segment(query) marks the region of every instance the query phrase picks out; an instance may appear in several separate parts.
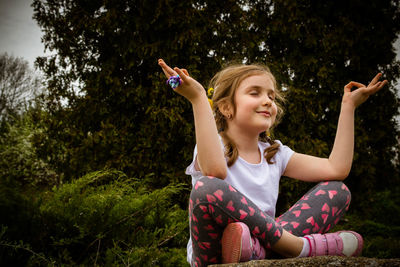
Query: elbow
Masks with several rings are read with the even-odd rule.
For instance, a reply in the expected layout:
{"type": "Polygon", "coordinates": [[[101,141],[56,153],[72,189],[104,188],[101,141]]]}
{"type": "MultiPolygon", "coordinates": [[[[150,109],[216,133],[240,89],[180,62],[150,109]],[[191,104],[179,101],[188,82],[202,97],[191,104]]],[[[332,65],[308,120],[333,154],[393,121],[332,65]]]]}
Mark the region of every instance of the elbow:
{"type": "Polygon", "coordinates": [[[344,163],[338,164],[334,164],[334,162],[331,162],[330,166],[325,169],[329,172],[327,172],[327,177],[329,177],[328,180],[333,180],[342,181],[346,179],[349,176],[352,166],[351,162],[344,163]]]}
{"type": "Polygon", "coordinates": [[[201,163],[199,159],[198,163],[198,168],[204,176],[210,176],[222,179],[225,179],[227,176],[227,164],[224,158],[223,157],[220,161],[219,159],[213,161],[211,160],[201,161],[201,163]]]}
{"type": "Polygon", "coordinates": [[[219,166],[211,168],[210,169],[203,172],[204,175],[206,176],[210,176],[222,179],[224,180],[226,178],[227,174],[227,170],[226,166],[222,166],[218,167],[219,166]]]}
{"type": "Polygon", "coordinates": [[[223,169],[219,175],[221,175],[216,177],[219,177],[224,180],[227,176],[227,170],[225,167],[224,171],[223,169]]]}
{"type": "Polygon", "coordinates": [[[350,173],[350,169],[346,169],[338,171],[337,171],[333,177],[332,177],[333,179],[331,180],[336,180],[341,181],[345,180],[349,175],[350,173]]]}
{"type": "Polygon", "coordinates": [[[339,175],[336,177],[337,178],[333,180],[344,181],[348,176],[348,174],[341,174],[343,175],[339,175]]]}

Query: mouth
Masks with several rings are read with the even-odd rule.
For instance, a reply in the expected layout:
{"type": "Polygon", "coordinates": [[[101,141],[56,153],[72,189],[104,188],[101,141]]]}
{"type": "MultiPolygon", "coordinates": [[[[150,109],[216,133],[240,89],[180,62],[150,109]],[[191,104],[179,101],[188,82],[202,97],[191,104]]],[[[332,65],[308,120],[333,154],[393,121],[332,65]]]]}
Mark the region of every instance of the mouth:
{"type": "Polygon", "coordinates": [[[266,117],[270,117],[271,116],[270,112],[266,111],[257,111],[257,113],[266,117]]]}

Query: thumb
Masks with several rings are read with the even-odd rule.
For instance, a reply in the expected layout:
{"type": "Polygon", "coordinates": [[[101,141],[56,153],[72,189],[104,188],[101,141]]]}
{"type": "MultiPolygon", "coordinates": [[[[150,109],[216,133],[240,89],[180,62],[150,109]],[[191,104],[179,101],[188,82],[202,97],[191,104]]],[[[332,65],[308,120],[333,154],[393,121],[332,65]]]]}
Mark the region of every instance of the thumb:
{"type": "Polygon", "coordinates": [[[354,81],[351,81],[351,82],[346,85],[345,84],[344,91],[345,92],[351,92],[351,89],[354,87],[360,88],[361,87],[365,87],[365,85],[354,81]]]}

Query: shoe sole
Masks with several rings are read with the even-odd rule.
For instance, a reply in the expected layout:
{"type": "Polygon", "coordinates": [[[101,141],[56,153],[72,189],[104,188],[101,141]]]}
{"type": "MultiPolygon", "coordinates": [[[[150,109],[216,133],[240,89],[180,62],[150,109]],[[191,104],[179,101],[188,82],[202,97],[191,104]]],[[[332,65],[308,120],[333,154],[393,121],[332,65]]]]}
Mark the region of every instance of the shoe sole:
{"type": "MultiPolygon", "coordinates": [[[[240,262],[242,255],[242,236],[244,231],[249,232],[244,234],[244,238],[243,242],[250,242],[250,233],[247,229],[243,227],[238,223],[232,223],[227,225],[224,231],[221,242],[222,244],[222,263],[236,263],[240,262]]],[[[249,253],[251,257],[251,250],[249,251],[243,251],[243,256],[247,257],[249,253]]]]}

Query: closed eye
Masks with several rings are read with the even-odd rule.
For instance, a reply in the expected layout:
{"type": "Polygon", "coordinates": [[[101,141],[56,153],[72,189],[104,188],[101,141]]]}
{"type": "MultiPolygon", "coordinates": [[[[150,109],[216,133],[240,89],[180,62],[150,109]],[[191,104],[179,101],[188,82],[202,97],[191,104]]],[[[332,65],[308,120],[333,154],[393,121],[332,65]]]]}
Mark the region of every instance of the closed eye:
{"type": "Polygon", "coordinates": [[[257,91],[252,91],[251,90],[250,95],[257,95],[260,93],[257,91]]]}

